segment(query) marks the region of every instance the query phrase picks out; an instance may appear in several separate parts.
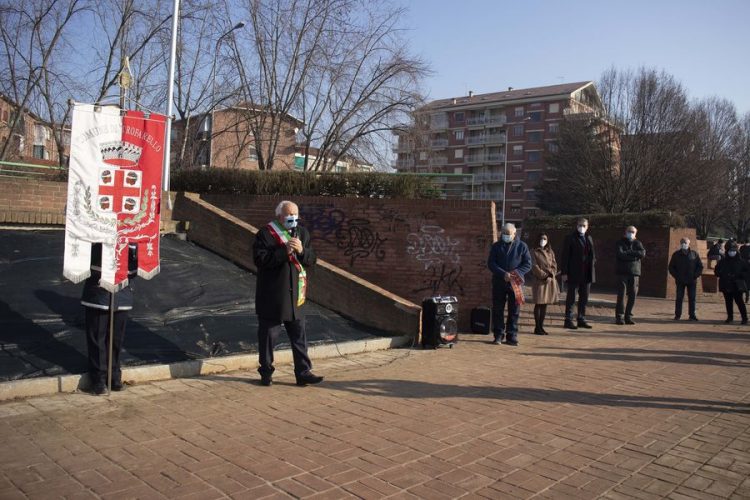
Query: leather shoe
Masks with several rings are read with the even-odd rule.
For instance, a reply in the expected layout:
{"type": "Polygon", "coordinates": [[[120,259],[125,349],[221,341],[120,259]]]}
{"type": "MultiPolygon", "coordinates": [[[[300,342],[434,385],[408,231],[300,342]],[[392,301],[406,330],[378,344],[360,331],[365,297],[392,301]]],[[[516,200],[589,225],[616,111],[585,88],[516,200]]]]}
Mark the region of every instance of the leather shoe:
{"type": "Polygon", "coordinates": [[[577,326],[580,328],[591,329],[592,327],[591,325],[584,320],[583,321],[579,321],[577,322],[577,326]]]}
{"type": "Polygon", "coordinates": [[[548,335],[548,332],[542,327],[539,329],[541,330],[541,334],[544,335],[548,335]]]}
{"type": "Polygon", "coordinates": [[[307,372],[309,373],[298,375],[296,378],[296,384],[299,386],[304,386],[308,385],[317,384],[323,381],[325,377],[315,375],[311,372],[307,372]]]}
{"type": "Polygon", "coordinates": [[[106,384],[102,381],[95,382],[91,389],[91,392],[96,395],[101,395],[106,394],[107,390],[107,388],[106,384]]]}
{"type": "Polygon", "coordinates": [[[689,319],[691,321],[699,321],[697,317],[695,316],[690,316],[689,319]]]}
{"type": "Polygon", "coordinates": [[[492,343],[496,345],[500,345],[502,342],[502,338],[495,338],[492,343]]]}
{"type": "Polygon", "coordinates": [[[748,318],[744,318],[741,320],[741,324],[743,325],[747,325],[748,323],[748,318]]]}
{"type": "Polygon", "coordinates": [[[680,316],[674,316],[673,320],[675,321],[679,321],[680,320],[680,316]]]}
{"type": "Polygon", "coordinates": [[[625,324],[630,325],[635,325],[635,322],[630,318],[626,317],[625,320],[625,324]]]}
{"type": "Polygon", "coordinates": [[[271,386],[272,384],[272,377],[270,376],[261,376],[260,384],[263,386],[271,386]]]}
{"type": "Polygon", "coordinates": [[[728,318],[724,320],[724,323],[728,324],[733,322],[733,318],[728,318]]]}
{"type": "Polygon", "coordinates": [[[509,339],[507,340],[506,340],[505,344],[511,346],[516,346],[518,345],[518,341],[517,340],[513,340],[509,339]]]}
{"type": "Polygon", "coordinates": [[[566,321],[564,324],[564,328],[574,330],[578,329],[578,327],[571,321],[566,321]]]}
{"type": "Polygon", "coordinates": [[[125,390],[125,386],[121,380],[113,380],[111,389],[114,391],[119,392],[125,390]]]}
{"type": "Polygon", "coordinates": [[[625,324],[622,318],[621,317],[617,317],[616,320],[616,324],[619,325],[623,325],[625,324]]]}

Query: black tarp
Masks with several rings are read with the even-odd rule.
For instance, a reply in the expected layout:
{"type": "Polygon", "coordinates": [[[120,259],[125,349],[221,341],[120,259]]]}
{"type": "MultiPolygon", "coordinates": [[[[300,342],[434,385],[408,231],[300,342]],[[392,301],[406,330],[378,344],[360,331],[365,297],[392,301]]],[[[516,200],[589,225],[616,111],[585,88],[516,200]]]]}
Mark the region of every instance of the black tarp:
{"type": "MultiPolygon", "coordinates": [[[[178,361],[257,351],[257,319],[254,313],[255,275],[205,249],[172,236],[163,236],[161,240],[161,273],[151,280],[135,279],[132,284],[135,300],[127,327],[122,361],[124,366],[178,361]]],[[[80,304],[81,284],[74,284],[62,277],[64,231],[4,229],[0,231],[0,381],[86,371],[86,347],[83,326],[83,308],[80,304]]],[[[312,344],[365,338],[385,333],[358,324],[313,303],[305,305],[308,340],[312,344]]],[[[279,347],[288,346],[283,335],[279,347]]]]}

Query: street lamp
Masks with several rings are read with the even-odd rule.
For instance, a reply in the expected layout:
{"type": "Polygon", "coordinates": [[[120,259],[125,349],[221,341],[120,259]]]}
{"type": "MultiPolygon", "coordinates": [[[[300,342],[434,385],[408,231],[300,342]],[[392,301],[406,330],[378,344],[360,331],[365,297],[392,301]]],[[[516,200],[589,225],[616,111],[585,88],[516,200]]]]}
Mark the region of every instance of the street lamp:
{"type": "Polygon", "coordinates": [[[217,40],[215,44],[215,50],[213,59],[211,72],[212,76],[211,104],[210,125],[210,134],[209,151],[208,164],[210,168],[213,156],[214,121],[214,114],[216,106],[215,99],[216,66],[217,57],[219,52],[219,48],[222,40],[236,30],[242,28],[247,24],[243,21],[240,21],[230,29],[221,35],[217,40]]]}
{"type": "MultiPolygon", "coordinates": [[[[502,225],[504,225],[506,221],[506,208],[507,186],[507,173],[508,159],[509,151],[508,151],[510,131],[508,126],[506,126],[506,137],[505,150],[504,167],[503,188],[502,211],[502,225]]],[[[521,120],[521,124],[522,123],[529,121],[531,117],[526,117],[521,120]]]]}

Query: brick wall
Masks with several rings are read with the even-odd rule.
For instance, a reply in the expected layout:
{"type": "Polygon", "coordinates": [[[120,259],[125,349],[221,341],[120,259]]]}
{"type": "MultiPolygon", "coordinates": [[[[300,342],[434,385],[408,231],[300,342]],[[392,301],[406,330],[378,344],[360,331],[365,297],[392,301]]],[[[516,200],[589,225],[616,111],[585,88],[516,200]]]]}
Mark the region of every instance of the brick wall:
{"type": "MultiPolygon", "coordinates": [[[[470,308],[491,304],[491,276],[486,264],[490,246],[495,239],[494,202],[448,200],[403,200],[317,197],[292,197],[300,207],[301,223],[311,231],[313,246],[321,257],[332,264],[417,304],[421,304],[423,298],[435,295],[456,295],[459,299],[459,325],[463,331],[468,329],[470,308]]],[[[274,208],[282,198],[271,196],[254,196],[204,195],[203,199],[255,226],[263,225],[274,218],[274,208]]],[[[339,300],[346,300],[345,294],[339,300]]]]}
{"type": "MultiPolygon", "coordinates": [[[[672,229],[665,227],[657,228],[639,228],[637,237],[643,244],[646,250],[646,257],[642,262],[642,273],[639,293],[646,296],[663,297],[675,297],[675,287],[673,279],[668,275],[668,263],[672,253],[679,248],[680,237],[687,236],[694,242],[696,241],[695,230],[686,228],[672,229]]],[[[601,228],[591,227],[590,233],[594,240],[597,255],[596,274],[596,282],[599,287],[615,289],[616,285],[615,262],[615,244],[624,234],[624,228],[601,228]]],[[[561,255],[563,242],[566,235],[570,234],[573,230],[551,230],[546,232],[559,262],[561,255]]],[[[524,237],[531,248],[536,245],[536,235],[524,233],[524,237]]]]}
{"type": "MultiPolygon", "coordinates": [[[[417,336],[420,325],[420,307],[319,258],[318,264],[310,271],[309,299],[363,324],[395,333],[417,336]]],[[[188,221],[188,235],[189,239],[252,271],[256,270],[252,257],[252,248],[257,228],[202,200],[196,195],[178,195],[174,208],[174,214],[177,219],[188,221]]]]}
{"type": "Polygon", "coordinates": [[[67,192],[67,184],[63,182],[41,181],[35,179],[17,178],[4,178],[0,184],[0,223],[17,223],[63,225],[65,221],[64,213],[65,209],[67,192]]]}

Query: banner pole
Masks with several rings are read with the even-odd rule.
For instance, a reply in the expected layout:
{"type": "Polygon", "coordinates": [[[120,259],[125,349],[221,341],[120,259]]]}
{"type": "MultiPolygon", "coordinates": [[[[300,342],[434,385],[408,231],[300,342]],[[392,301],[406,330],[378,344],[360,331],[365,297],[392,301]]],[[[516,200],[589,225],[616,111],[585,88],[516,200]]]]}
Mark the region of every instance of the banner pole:
{"type": "Polygon", "coordinates": [[[110,292],[109,321],[108,357],[107,380],[107,386],[108,396],[111,396],[112,386],[112,370],[113,366],[112,364],[113,348],[114,326],[114,292],[110,292]]]}

